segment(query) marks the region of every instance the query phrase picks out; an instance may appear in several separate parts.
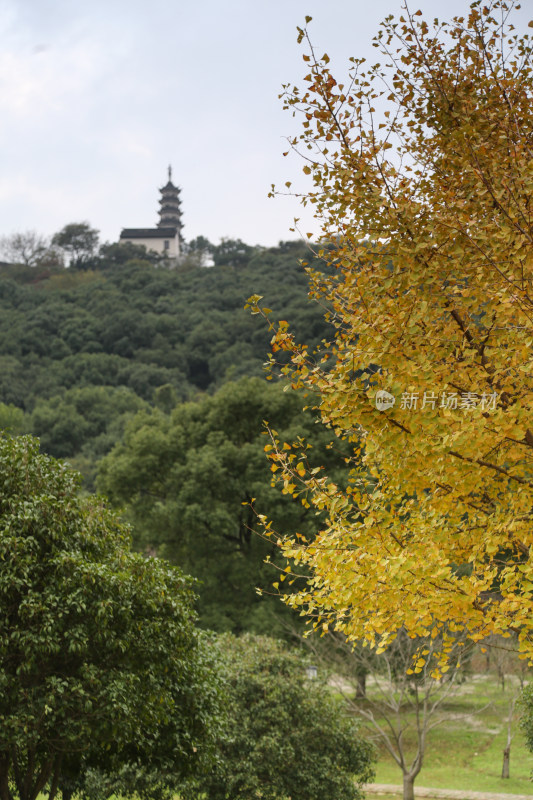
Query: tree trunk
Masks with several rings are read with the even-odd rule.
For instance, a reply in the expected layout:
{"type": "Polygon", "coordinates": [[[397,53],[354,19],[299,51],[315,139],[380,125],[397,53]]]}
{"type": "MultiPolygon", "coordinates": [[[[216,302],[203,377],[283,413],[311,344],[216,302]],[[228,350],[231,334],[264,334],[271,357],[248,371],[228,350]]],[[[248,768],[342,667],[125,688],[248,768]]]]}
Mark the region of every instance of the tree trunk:
{"type": "Polygon", "coordinates": [[[356,699],[366,699],[366,679],[367,675],[366,671],[356,674],[356,682],[357,680],[356,689],[356,699]]]}
{"type": "Polygon", "coordinates": [[[414,778],[412,775],[404,773],[403,778],[403,800],[415,800],[414,791],[414,778]]]}
{"type": "Polygon", "coordinates": [[[503,761],[501,777],[503,779],[510,779],[510,744],[503,749],[503,761]]]}
{"type": "Polygon", "coordinates": [[[509,701],[509,711],[507,723],[507,739],[506,746],[503,751],[503,758],[502,771],[501,775],[502,779],[509,779],[510,775],[510,753],[512,738],[512,726],[514,709],[516,701],[516,696],[509,701]]]}
{"type": "Polygon", "coordinates": [[[12,800],[12,796],[9,785],[9,757],[0,758],[0,800],[12,800]]]}

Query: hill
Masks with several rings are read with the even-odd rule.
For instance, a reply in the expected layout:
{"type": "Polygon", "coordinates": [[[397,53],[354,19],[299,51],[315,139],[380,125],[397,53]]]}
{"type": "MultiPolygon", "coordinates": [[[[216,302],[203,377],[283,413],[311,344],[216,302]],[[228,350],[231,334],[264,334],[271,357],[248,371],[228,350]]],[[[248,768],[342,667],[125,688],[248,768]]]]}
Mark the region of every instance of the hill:
{"type": "Polygon", "coordinates": [[[44,450],[57,457],[66,457],[85,474],[88,488],[92,488],[96,464],[121,436],[126,419],[133,413],[154,405],[168,412],[177,402],[194,399],[242,376],[261,376],[270,337],[266,327],[244,310],[245,300],[253,293],[262,294],[277,318],[289,318],[297,336],[313,344],[328,333],[322,310],[307,298],[308,279],[299,262],[311,254],[303,242],[288,242],[272,249],[247,247],[232,260],[231,253],[211,269],[187,265],[172,271],[137,258],[121,263],[120,249],[111,247],[85,271],[45,270],[0,265],[0,424],[16,432],[30,432],[40,436],[44,450]]]}

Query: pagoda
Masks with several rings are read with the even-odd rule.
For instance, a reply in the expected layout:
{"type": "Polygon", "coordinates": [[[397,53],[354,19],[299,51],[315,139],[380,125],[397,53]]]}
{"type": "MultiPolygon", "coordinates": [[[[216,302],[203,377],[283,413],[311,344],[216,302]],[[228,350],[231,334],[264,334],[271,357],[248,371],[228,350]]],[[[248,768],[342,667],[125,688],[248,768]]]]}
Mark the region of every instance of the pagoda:
{"type": "Polygon", "coordinates": [[[159,228],[170,227],[176,227],[180,233],[182,227],[181,216],[181,212],[180,189],[172,183],[172,167],[168,166],[168,182],[160,191],[161,195],[159,216],[160,216],[159,228]]]}
{"type": "Polygon", "coordinates": [[[160,206],[159,215],[160,219],[156,228],[129,228],[123,229],[120,235],[120,243],[129,242],[143,246],[148,250],[166,256],[171,259],[178,260],[183,251],[184,241],[182,235],[180,189],[172,183],[172,167],[168,166],[168,182],[160,191],[161,197],[159,201],[160,206]]]}

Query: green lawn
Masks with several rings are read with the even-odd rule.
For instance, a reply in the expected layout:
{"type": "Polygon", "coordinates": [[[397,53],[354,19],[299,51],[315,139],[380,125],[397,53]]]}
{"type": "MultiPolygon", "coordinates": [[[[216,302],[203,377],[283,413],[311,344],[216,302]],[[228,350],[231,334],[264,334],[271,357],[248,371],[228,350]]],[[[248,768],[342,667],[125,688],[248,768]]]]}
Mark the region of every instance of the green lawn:
{"type": "MultiPolygon", "coordinates": [[[[507,737],[508,702],[515,689],[508,678],[508,687],[504,694],[492,676],[476,676],[460,687],[459,693],[447,703],[446,708],[450,715],[461,715],[461,718],[446,722],[429,733],[424,765],[414,785],[464,790],[524,794],[533,794],[533,783],[529,779],[533,769],[533,755],[525,746],[518,724],[520,711],[516,708],[513,723],[513,739],[511,747],[510,780],[501,780],[502,753],[507,737]]],[[[376,772],[376,783],[402,784],[401,771],[384,749],[380,749],[380,756],[376,772]]],[[[407,744],[414,739],[406,737],[407,744]]]]}

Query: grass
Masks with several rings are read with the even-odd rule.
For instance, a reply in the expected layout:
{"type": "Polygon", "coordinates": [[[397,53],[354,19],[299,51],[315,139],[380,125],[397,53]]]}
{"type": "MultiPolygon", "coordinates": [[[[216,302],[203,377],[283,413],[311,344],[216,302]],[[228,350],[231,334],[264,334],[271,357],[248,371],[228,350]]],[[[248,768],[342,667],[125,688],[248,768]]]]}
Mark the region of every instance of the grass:
{"type": "Polygon", "coordinates": [[[376,800],[402,800],[402,793],[390,794],[382,794],[376,795],[368,793],[366,795],[367,800],[372,800],[373,797],[376,800]]]}
{"type": "MultiPolygon", "coordinates": [[[[513,720],[510,770],[511,778],[501,779],[503,752],[507,736],[508,702],[517,688],[517,681],[510,685],[512,679],[507,679],[507,687],[505,692],[498,686],[494,677],[476,675],[460,687],[457,695],[449,700],[445,708],[450,715],[461,715],[460,719],[450,720],[429,732],[424,765],[414,785],[473,791],[533,795],[533,783],[530,779],[533,768],[533,754],[527,749],[518,724],[520,713],[516,708],[513,720]]],[[[401,771],[388,753],[382,747],[376,771],[376,783],[402,785],[401,771]]],[[[414,736],[405,735],[409,753],[413,752],[414,736]]]]}

